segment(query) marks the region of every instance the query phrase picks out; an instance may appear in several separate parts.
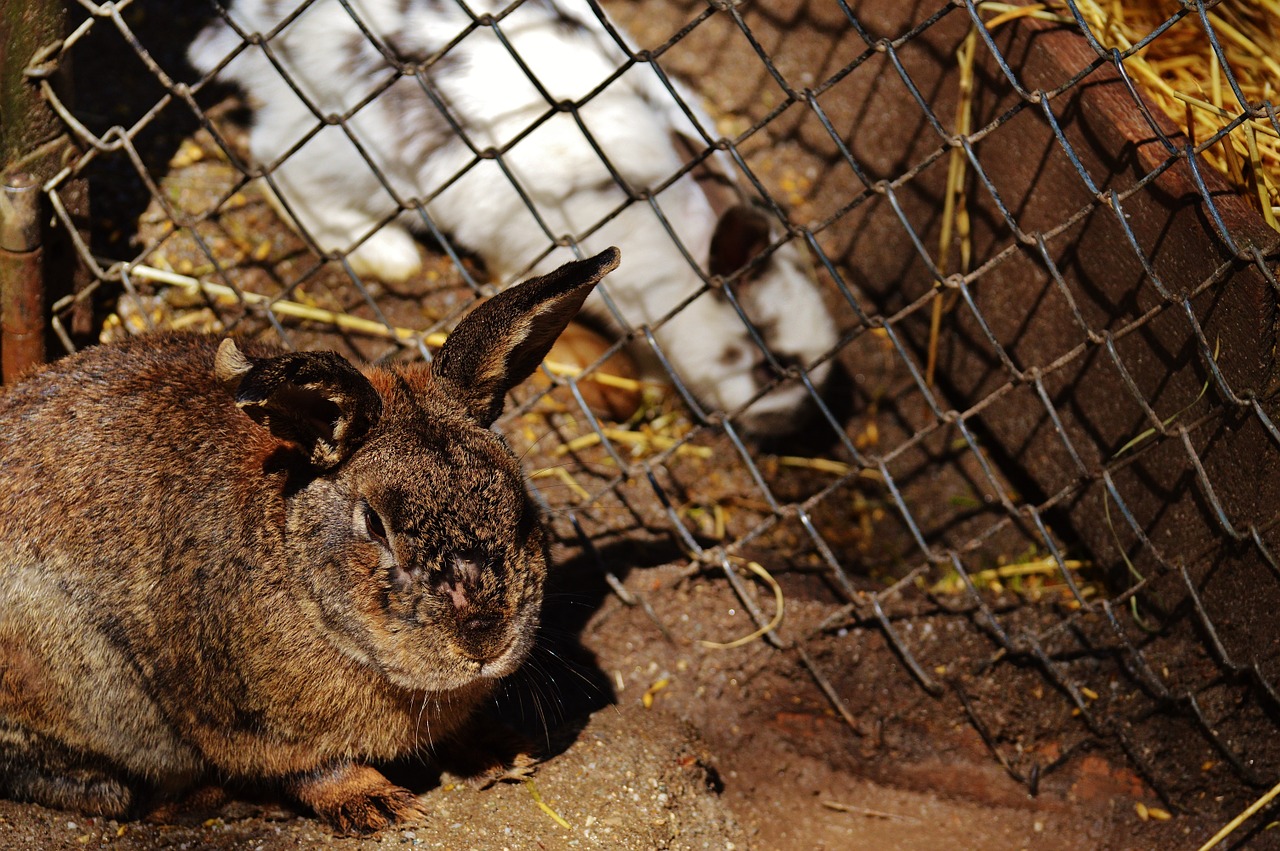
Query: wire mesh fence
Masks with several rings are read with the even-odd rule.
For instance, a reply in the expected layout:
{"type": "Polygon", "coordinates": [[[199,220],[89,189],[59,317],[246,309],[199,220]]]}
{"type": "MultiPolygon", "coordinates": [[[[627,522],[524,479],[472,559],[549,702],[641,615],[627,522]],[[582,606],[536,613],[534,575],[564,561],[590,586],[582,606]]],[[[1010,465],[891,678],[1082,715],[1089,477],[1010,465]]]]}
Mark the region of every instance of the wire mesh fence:
{"type": "Polygon", "coordinates": [[[643,544],[649,562],[678,561],[729,584],[775,654],[806,669],[839,717],[859,736],[874,699],[859,689],[854,650],[878,634],[921,691],[969,722],[1002,767],[1032,791],[1086,750],[1119,748],[1169,809],[1228,812],[1277,782],[1277,467],[1280,433],[1275,421],[1276,235],[1265,144],[1280,128],[1269,94],[1247,95],[1228,49],[1251,10],[1225,3],[1173,3],[1130,40],[1083,0],[1029,7],[967,2],[697,2],[587,3],[324,0],[256,4],[275,16],[258,21],[237,2],[185,8],[82,0],[69,36],[20,61],[79,147],[41,186],[90,281],[53,305],[53,331],[68,350],[121,333],[185,327],[264,335],[292,347],[332,346],[374,361],[430,356],[439,334],[494,287],[611,239],[636,266],[675,256],[687,288],[650,283],[647,298],[613,285],[597,311],[605,342],[516,400],[499,425],[531,464],[531,480],[560,540],[586,550],[627,603],[649,604],[622,585],[643,544]],[[1151,46],[1192,31],[1216,68],[1215,130],[1188,136],[1154,105],[1149,72],[1135,70],[1151,46]],[[714,222],[682,217],[680,192],[700,192],[709,170],[763,217],[766,234],[747,259],[720,269],[705,255],[714,222]],[[660,129],[685,141],[645,160],[614,138],[602,109],[624,94],[644,99],[660,129]],[[534,96],[500,121],[464,103],[476,55],[503,64],[534,96]],[[682,347],[688,337],[744,347],[752,390],[732,397],[716,390],[733,373],[682,347]],[[315,211],[343,191],[379,195],[365,220],[334,235],[315,211]],[[521,156],[549,127],[573,137],[565,151],[591,155],[576,171],[521,156]],[[810,289],[761,296],[759,276],[806,254],[812,261],[810,289]],[[408,275],[393,275],[369,250],[405,223],[415,232],[408,275]],[[284,139],[255,145],[267,92],[294,103],[284,139]],[[320,165],[306,151],[329,136],[342,140],[337,170],[368,172],[346,185],[337,173],[304,188],[320,165]],[[558,50],[589,40],[566,83],[540,64],[539,32],[558,50]],[[775,621],[773,594],[748,565],[764,565],[782,595],[811,600],[810,617],[775,621]],[[441,22],[417,43],[386,16],[399,7],[441,22]],[[222,50],[196,73],[185,52],[211,26],[222,50]],[[397,169],[416,144],[434,155],[418,186],[397,169]],[[341,29],[337,48],[299,36],[309,17],[341,29]],[[759,416],[779,399],[795,419],[762,438],[759,416]],[[75,179],[93,187],[87,225],[65,199],[75,179]],[[634,395],[621,415],[591,396],[602,384],[634,395]],[[636,359],[645,378],[614,380],[619,352],[636,359]],[[75,72],[74,102],[50,81],[65,68],[75,72]],[[605,199],[566,213],[570,189],[605,199]],[[223,83],[252,60],[247,93],[223,83]],[[499,226],[489,231],[455,210],[470,205],[499,226]],[[830,339],[803,307],[819,298],[830,339]],[[500,210],[484,207],[485,191],[509,196],[500,210]],[[408,126],[378,124],[383,107],[408,126]],[[321,76],[343,93],[326,101],[321,76]]]}

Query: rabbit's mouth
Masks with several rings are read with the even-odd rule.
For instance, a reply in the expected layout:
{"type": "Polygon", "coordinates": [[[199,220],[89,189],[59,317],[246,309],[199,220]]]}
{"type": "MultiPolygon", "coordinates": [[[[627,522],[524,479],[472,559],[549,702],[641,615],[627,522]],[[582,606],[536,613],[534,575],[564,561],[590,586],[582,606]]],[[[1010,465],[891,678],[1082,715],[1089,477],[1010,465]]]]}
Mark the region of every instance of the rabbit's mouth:
{"type": "Polygon", "coordinates": [[[535,624],[531,623],[532,617],[524,615],[513,625],[511,639],[505,648],[498,653],[493,659],[483,662],[479,670],[479,677],[496,680],[509,675],[519,668],[529,654],[534,638],[535,624]]]}
{"type": "Polygon", "coordinates": [[[453,642],[454,652],[465,659],[466,670],[474,679],[487,680],[496,680],[512,674],[520,666],[531,651],[537,626],[539,607],[535,605],[524,605],[498,630],[490,630],[485,640],[477,641],[478,636],[455,635],[453,642]]]}

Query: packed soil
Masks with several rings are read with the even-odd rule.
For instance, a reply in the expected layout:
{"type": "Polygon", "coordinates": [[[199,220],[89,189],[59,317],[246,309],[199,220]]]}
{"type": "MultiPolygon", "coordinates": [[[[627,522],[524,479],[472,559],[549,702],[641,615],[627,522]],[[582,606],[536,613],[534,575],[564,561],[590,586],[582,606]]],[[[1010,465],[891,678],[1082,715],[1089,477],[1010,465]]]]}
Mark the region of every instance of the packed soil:
{"type": "MultiPolygon", "coordinates": [[[[1026,661],[1004,659],[989,618],[1041,636],[1063,621],[1073,602],[1062,586],[984,587],[967,594],[954,577],[921,566],[915,536],[963,551],[979,568],[1025,557],[1038,539],[1005,515],[998,496],[1012,489],[957,432],[935,422],[890,340],[870,332],[851,336],[828,394],[842,433],[818,422],[779,444],[739,447],[719,431],[694,427],[672,396],[652,402],[615,458],[562,390],[520,392],[500,426],[527,467],[557,542],[542,636],[529,664],[502,690],[495,711],[540,746],[544,760],[532,780],[476,792],[448,766],[394,765],[394,777],[422,794],[429,818],[373,837],[341,837],[266,789],[233,788],[124,824],[0,800],[0,848],[270,849],[296,847],[858,849],[1157,849],[1197,847],[1247,800],[1212,800],[1213,784],[1191,769],[1176,787],[1192,805],[1173,807],[1114,740],[1086,727],[1069,692],[1026,661]],[[846,475],[840,440],[890,456],[896,496],[872,478],[846,475]],[[692,557],[691,549],[744,540],[728,562],[692,557]],[[773,503],[804,506],[820,546],[795,511],[774,512],[773,503]],[[736,644],[773,618],[781,604],[783,617],[769,634],[736,644]],[[761,564],[777,586],[748,569],[761,564]],[[837,576],[827,556],[851,569],[837,576]]],[[[149,192],[129,158],[103,155],[92,169],[95,250],[187,275],[211,276],[211,254],[238,288],[409,328],[447,327],[474,299],[458,267],[424,244],[425,270],[405,285],[355,284],[340,267],[319,265],[252,186],[237,188],[239,175],[185,105],[175,99],[133,142],[158,191],[149,192]]],[[[364,360],[413,356],[386,339],[288,320],[277,328],[253,312],[139,284],[139,296],[102,295],[105,338],[159,324],[285,337],[295,346],[331,348],[364,360]]],[[[695,82],[726,134],[740,132],[771,107],[767,72],[724,15],[668,53],[670,67],[695,82]]],[[[796,221],[820,221],[849,197],[853,176],[837,177],[829,141],[780,119],[743,145],[743,153],[769,190],[786,200],[796,221]]],[[[163,94],[114,29],[101,22],[76,48],[80,119],[95,130],[133,122],[163,94]]],[[[797,81],[843,61],[821,35],[843,25],[836,4],[774,3],[750,17],[753,34],[797,81]]],[[[124,18],[163,68],[185,80],[181,51],[208,14],[192,12],[162,19],[133,3],[124,18]]],[[[604,4],[645,45],[657,46],[706,5],[680,0],[604,4]]],[[[1142,700],[1113,660],[1081,654],[1073,671],[1095,685],[1093,701],[1142,700]]],[[[243,150],[244,108],[233,92],[214,92],[200,104],[233,149],[243,150]]],[[[1205,743],[1170,736],[1160,746],[1208,778],[1219,769],[1205,743]]],[[[847,237],[837,222],[819,238],[850,281],[858,281],[847,237]]],[[[1268,847],[1267,833],[1244,834],[1250,848],[1268,847]]],[[[467,271],[483,281],[483,269],[464,257],[467,271]]],[[[857,324],[847,308],[838,315],[846,329],[857,324]]]]}
{"type": "MultiPolygon", "coordinates": [[[[1140,820],[1135,807],[1160,805],[1130,768],[1106,754],[1083,754],[1044,782],[1034,799],[1000,767],[952,701],[925,695],[874,631],[854,641],[836,636],[807,645],[826,669],[841,672],[836,687],[855,717],[856,729],[839,718],[795,655],[758,642],[731,650],[709,650],[693,644],[699,638],[726,639],[746,630],[740,604],[726,584],[673,565],[633,571],[623,587],[642,604],[625,605],[584,559],[560,560],[542,641],[524,675],[518,673],[496,704],[507,719],[540,744],[546,758],[531,781],[475,791],[460,778],[427,766],[396,766],[392,776],[421,792],[430,818],[374,837],[343,837],[267,791],[231,790],[232,800],[213,807],[198,798],[154,817],[124,823],[0,801],[0,848],[234,849],[408,847],[444,848],[795,849],[1161,849],[1191,847],[1216,826],[1187,814],[1166,822],[1140,820]]],[[[951,647],[957,665],[973,647],[968,624],[937,615],[911,621],[951,647]]],[[[800,632],[826,610],[798,596],[788,598],[788,626],[800,632]]],[[[1019,708],[1035,712],[1035,700],[1019,708]]]]}

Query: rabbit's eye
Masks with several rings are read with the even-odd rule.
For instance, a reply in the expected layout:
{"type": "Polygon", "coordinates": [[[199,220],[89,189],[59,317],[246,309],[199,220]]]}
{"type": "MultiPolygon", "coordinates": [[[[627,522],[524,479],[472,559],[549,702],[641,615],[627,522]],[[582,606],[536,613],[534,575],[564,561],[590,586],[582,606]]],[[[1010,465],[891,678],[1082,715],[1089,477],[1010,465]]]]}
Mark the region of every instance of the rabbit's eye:
{"type": "Polygon", "coordinates": [[[750,352],[742,346],[736,345],[729,345],[720,354],[718,358],[720,365],[727,367],[734,367],[745,368],[749,362],[751,357],[750,352]]]}
{"type": "Polygon", "coordinates": [[[365,503],[363,506],[363,518],[366,531],[370,537],[385,547],[389,546],[385,527],[379,515],[372,507],[365,503]]]}

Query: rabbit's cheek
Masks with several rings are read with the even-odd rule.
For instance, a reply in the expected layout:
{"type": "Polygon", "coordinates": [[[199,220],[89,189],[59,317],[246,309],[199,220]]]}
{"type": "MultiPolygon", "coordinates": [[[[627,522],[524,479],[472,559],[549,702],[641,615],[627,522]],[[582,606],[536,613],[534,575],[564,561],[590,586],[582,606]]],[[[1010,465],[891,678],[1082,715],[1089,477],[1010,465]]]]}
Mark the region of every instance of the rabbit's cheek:
{"type": "Polygon", "coordinates": [[[392,587],[399,592],[406,592],[415,582],[418,572],[412,569],[406,570],[392,558],[384,558],[380,566],[388,577],[392,587]]]}
{"type": "Polygon", "coordinates": [[[533,563],[527,563],[519,567],[518,574],[526,578],[523,582],[515,583],[507,589],[507,597],[510,613],[507,618],[507,644],[482,667],[480,673],[482,677],[501,678],[515,671],[529,655],[534,643],[542,606],[542,592],[545,564],[540,561],[533,563]]]}
{"type": "MultiPolygon", "coordinates": [[[[773,389],[749,408],[741,419],[751,432],[761,436],[782,435],[794,430],[796,422],[816,413],[817,408],[803,382],[797,378],[791,378],[773,389]]],[[[822,388],[830,372],[830,363],[823,363],[808,371],[810,380],[815,388],[822,388]]]]}

